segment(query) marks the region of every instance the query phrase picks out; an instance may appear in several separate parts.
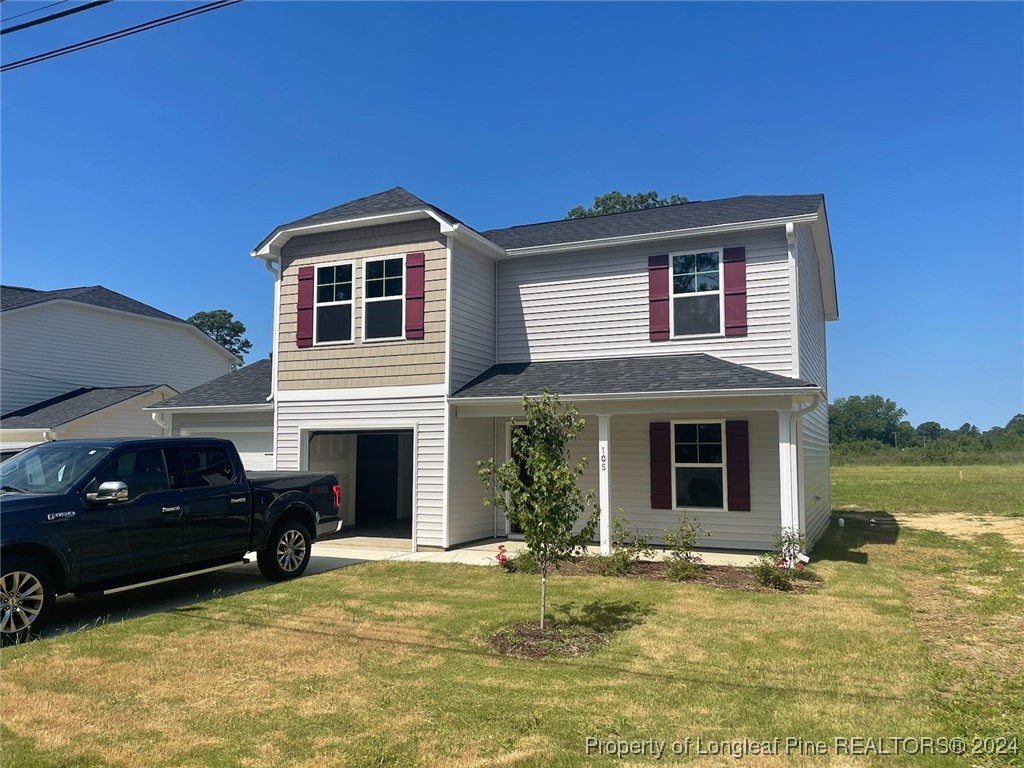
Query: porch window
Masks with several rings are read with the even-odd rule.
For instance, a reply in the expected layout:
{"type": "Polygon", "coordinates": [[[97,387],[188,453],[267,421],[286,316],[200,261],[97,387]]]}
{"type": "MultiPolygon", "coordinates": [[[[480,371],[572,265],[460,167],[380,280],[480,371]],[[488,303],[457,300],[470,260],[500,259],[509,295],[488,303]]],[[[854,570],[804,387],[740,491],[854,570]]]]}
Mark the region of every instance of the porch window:
{"type": "Polygon", "coordinates": [[[721,252],[717,251],[672,254],[672,337],[697,335],[720,334],[722,326],[721,311],[722,307],[720,275],[721,252]]]}
{"type": "Polygon", "coordinates": [[[347,262],[316,267],[316,283],[314,323],[314,336],[316,343],[349,342],[353,340],[353,263],[347,262]]]}
{"type": "Polygon", "coordinates": [[[367,260],[364,264],[363,333],[364,340],[404,339],[404,257],[398,256],[384,259],[367,260]]]}
{"type": "Polygon", "coordinates": [[[676,508],[705,508],[724,509],[724,460],[725,452],[723,422],[673,422],[673,496],[676,508]]]}

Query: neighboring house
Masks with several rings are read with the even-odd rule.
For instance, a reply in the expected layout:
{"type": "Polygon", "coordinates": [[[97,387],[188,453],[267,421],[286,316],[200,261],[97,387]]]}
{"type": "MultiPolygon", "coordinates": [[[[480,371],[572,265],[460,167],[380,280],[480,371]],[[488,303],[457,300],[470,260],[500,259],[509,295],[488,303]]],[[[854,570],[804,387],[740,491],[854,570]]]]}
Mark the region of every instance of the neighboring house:
{"type": "Polygon", "coordinates": [[[684,510],[714,534],[706,546],[764,550],[782,528],[799,528],[813,541],[826,527],[830,513],[825,322],[838,317],[831,245],[823,195],[747,196],[480,232],[398,187],[277,227],[251,253],[276,271],[273,371],[275,461],[278,469],[333,468],[342,478],[345,505],[358,527],[406,526],[414,547],[450,547],[469,541],[514,533],[500,511],[485,505],[475,462],[491,455],[502,461],[510,452],[509,418],[521,415],[521,397],[549,389],[577,405],[587,422],[572,451],[591,460],[582,484],[598,489],[602,512],[599,543],[608,551],[610,520],[615,515],[654,532],[677,526],[684,510]]]}
{"type": "Polygon", "coordinates": [[[271,401],[272,364],[270,359],[263,359],[151,406],[147,410],[157,414],[166,434],[214,437],[233,440],[247,470],[273,470],[273,405],[271,401]]]}
{"type": "Polygon", "coordinates": [[[99,285],[48,291],[2,285],[0,292],[0,449],[7,454],[41,441],[73,437],[157,435],[162,432],[143,407],[230,371],[239,360],[197,328],[179,318],[99,285]]]}

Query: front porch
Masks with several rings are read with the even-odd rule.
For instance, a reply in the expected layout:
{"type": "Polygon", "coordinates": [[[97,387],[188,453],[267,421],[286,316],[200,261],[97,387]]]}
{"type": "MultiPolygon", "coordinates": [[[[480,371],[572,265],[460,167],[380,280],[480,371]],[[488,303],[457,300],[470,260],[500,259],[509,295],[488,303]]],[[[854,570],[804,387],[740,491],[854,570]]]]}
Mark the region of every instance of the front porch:
{"type": "Polygon", "coordinates": [[[699,542],[707,550],[764,552],[783,528],[805,530],[800,418],[820,402],[820,390],[814,385],[700,355],[666,358],[577,361],[496,366],[489,378],[480,377],[453,397],[449,422],[450,441],[448,518],[449,548],[465,541],[511,533],[502,512],[481,506],[482,488],[476,473],[476,460],[493,455],[499,463],[510,456],[511,419],[523,420],[520,391],[540,393],[539,379],[560,387],[560,400],[576,405],[587,425],[572,447],[573,460],[585,455],[590,463],[579,485],[596,489],[600,508],[598,552],[611,553],[612,518],[619,518],[660,542],[660,533],[677,527],[684,513],[711,534],[699,542]],[[653,373],[663,367],[675,375],[658,380],[653,373]],[[644,383],[637,379],[638,370],[651,377],[644,383]]]}

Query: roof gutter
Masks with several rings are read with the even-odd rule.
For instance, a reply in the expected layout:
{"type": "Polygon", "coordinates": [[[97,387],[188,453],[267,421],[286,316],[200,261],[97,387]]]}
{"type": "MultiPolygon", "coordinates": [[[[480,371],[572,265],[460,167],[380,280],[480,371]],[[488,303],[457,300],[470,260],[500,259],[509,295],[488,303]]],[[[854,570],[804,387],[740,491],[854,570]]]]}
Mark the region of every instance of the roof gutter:
{"type": "Polygon", "coordinates": [[[653,233],[648,233],[544,245],[505,249],[509,257],[521,257],[597,248],[623,246],[676,239],[680,237],[688,237],[754,230],[783,225],[789,223],[813,222],[817,220],[818,213],[801,215],[692,228],[653,233]]]}
{"type": "Polygon", "coordinates": [[[153,405],[142,410],[153,412],[164,412],[179,413],[202,412],[260,412],[273,411],[273,403],[263,403],[222,405],[196,406],[153,405]]]}

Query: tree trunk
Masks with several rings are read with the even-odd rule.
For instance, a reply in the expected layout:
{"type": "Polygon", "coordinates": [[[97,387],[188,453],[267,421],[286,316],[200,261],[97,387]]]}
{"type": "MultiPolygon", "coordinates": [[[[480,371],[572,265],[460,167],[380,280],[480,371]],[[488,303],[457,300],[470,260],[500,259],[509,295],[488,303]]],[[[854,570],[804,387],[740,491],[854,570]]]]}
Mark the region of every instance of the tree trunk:
{"type": "Polygon", "coordinates": [[[546,581],[547,569],[546,564],[541,569],[542,580],[541,589],[541,601],[540,624],[541,630],[544,630],[545,626],[546,600],[546,581]]]}

